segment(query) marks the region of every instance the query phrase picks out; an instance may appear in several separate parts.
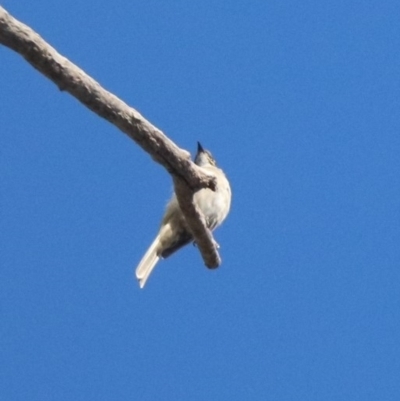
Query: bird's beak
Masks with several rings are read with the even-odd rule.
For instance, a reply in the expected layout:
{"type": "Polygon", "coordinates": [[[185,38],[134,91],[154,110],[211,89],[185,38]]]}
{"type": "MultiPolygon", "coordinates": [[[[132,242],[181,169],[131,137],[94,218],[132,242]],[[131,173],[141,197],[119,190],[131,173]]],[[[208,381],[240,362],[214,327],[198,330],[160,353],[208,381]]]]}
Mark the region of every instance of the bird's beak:
{"type": "Polygon", "coordinates": [[[198,146],[198,150],[197,148],[198,153],[204,152],[204,149],[200,143],[201,142],[197,142],[198,146]]]}

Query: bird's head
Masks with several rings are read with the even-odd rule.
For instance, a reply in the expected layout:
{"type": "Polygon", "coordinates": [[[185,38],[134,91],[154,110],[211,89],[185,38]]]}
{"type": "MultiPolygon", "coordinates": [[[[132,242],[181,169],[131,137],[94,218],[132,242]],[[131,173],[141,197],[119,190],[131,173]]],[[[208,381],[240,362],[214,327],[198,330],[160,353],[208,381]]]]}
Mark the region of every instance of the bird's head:
{"type": "Polygon", "coordinates": [[[198,146],[197,153],[194,160],[194,163],[199,166],[204,166],[209,165],[216,166],[216,162],[212,155],[208,150],[204,149],[200,143],[201,142],[198,142],[198,146]]]}

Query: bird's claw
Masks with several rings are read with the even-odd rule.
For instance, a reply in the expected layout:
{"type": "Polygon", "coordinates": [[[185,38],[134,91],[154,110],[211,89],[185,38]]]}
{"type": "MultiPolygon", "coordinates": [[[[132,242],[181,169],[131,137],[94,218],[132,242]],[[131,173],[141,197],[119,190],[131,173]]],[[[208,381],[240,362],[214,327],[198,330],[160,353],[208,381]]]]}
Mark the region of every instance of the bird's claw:
{"type": "MultiPolygon", "coordinates": [[[[215,249],[220,249],[220,245],[214,240],[213,239],[214,246],[217,248],[215,249]]],[[[196,247],[197,247],[197,244],[194,240],[193,242],[193,246],[196,247]]]]}

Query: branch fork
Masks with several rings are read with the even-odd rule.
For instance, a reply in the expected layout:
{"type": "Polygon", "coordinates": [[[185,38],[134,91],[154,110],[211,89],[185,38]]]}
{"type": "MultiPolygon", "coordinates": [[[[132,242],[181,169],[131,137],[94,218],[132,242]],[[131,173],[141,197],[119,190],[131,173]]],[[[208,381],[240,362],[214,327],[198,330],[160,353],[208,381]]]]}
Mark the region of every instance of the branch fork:
{"type": "Polygon", "coordinates": [[[0,6],[0,43],[20,54],[36,69],[56,84],[61,90],[69,93],[95,113],[116,126],[131,138],[157,162],[163,166],[172,177],[178,201],[196,243],[208,268],[217,268],[221,262],[217,249],[216,243],[210,231],[206,226],[204,217],[200,211],[193,202],[193,196],[196,191],[202,188],[208,188],[215,190],[215,178],[206,174],[190,160],[188,152],[180,148],[157,128],[144,118],[141,114],[114,95],[103,88],[99,83],[89,76],[80,68],[61,55],[35,32],[31,28],[12,17],[5,9],[0,6]]]}

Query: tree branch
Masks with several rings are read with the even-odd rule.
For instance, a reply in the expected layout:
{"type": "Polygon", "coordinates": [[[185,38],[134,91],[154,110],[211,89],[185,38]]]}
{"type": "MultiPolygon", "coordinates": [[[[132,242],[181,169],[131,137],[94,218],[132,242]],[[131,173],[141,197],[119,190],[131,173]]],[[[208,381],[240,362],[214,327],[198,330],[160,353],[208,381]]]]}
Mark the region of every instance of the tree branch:
{"type": "Polygon", "coordinates": [[[150,123],[138,112],[111,93],[107,91],[97,82],[82,70],[60,54],[29,27],[15,19],[0,6],[0,43],[8,47],[21,55],[36,69],[56,84],[62,91],[66,91],[95,113],[115,125],[132,139],[148,153],[171,174],[174,182],[175,190],[180,206],[207,267],[212,268],[218,267],[221,262],[212,234],[205,224],[204,216],[193,203],[193,195],[197,190],[207,187],[215,190],[215,178],[205,174],[190,160],[190,155],[186,150],[181,149],[157,128],[150,123]]]}

